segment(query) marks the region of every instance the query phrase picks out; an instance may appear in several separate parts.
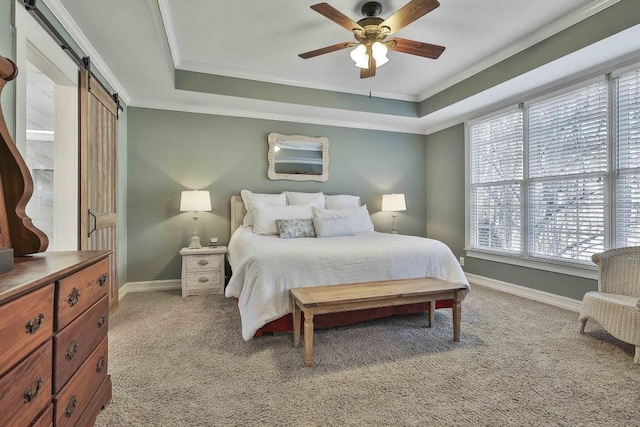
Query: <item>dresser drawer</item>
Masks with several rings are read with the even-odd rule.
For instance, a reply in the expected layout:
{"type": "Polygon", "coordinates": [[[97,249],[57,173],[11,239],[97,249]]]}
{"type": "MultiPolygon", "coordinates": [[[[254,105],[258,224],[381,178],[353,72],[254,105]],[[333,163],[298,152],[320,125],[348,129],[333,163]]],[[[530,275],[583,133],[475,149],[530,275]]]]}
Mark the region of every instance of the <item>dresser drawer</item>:
{"type": "Polygon", "coordinates": [[[110,375],[107,376],[97,390],[88,406],[81,416],[76,425],[78,427],[93,427],[97,418],[103,407],[107,406],[110,403],[112,395],[112,387],[110,375]]]}
{"type": "Polygon", "coordinates": [[[30,427],[52,427],[53,425],[53,405],[49,405],[48,407],[38,418],[30,427]]]}
{"type": "Polygon", "coordinates": [[[104,295],[102,299],[54,337],[54,362],[56,369],[53,385],[54,394],[60,390],[101,340],[106,336],[108,327],[108,297],[104,295]]]}
{"type": "Polygon", "coordinates": [[[54,288],[52,284],[16,299],[0,307],[0,376],[6,372],[29,353],[49,339],[53,333],[53,308],[54,288]]]}
{"type": "Polygon", "coordinates": [[[207,270],[218,269],[222,268],[223,255],[219,254],[206,254],[202,255],[191,255],[185,258],[185,267],[187,271],[196,270],[207,270]]]}
{"type": "Polygon", "coordinates": [[[56,306],[57,310],[56,317],[57,321],[56,326],[56,330],[60,330],[81,314],[88,308],[101,298],[108,293],[110,280],[109,275],[109,260],[105,259],[97,263],[67,277],[59,280],[56,295],[56,306]]]}
{"type": "Polygon", "coordinates": [[[108,343],[106,337],[99,343],[97,348],[92,352],[71,379],[54,399],[56,426],[72,426],[76,424],[85,410],[91,403],[96,392],[107,376],[107,361],[108,343]]]}
{"type": "Polygon", "coordinates": [[[3,425],[15,427],[24,426],[29,426],[36,417],[49,403],[51,399],[52,348],[52,342],[48,341],[35,351],[22,362],[0,379],[0,414],[3,425]]]}

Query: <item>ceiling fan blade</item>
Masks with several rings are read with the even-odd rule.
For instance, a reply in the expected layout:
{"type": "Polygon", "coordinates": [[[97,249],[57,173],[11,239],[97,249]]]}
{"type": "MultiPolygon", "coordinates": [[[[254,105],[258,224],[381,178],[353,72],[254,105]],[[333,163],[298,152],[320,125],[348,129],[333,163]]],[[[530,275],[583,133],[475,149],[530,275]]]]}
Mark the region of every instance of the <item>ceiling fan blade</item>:
{"type": "Polygon", "coordinates": [[[446,48],[443,46],[426,43],[410,40],[399,38],[393,38],[390,42],[395,42],[395,46],[393,43],[389,44],[389,49],[395,51],[424,57],[433,59],[437,59],[446,48]]]}
{"type": "Polygon", "coordinates": [[[340,50],[353,46],[354,43],[347,42],[343,42],[337,44],[311,51],[300,54],[298,56],[304,59],[308,59],[313,57],[340,50]]]}
{"type": "Polygon", "coordinates": [[[376,73],[376,62],[372,55],[371,56],[371,52],[369,52],[369,64],[368,62],[369,68],[367,69],[361,68],[360,74],[360,78],[362,79],[367,78],[374,77],[376,73]]]}
{"type": "Polygon", "coordinates": [[[314,5],[310,6],[313,10],[319,13],[351,32],[356,29],[364,31],[364,29],[357,23],[327,3],[321,3],[314,5]]]}
{"type": "Polygon", "coordinates": [[[390,30],[389,34],[394,33],[433,10],[441,4],[436,0],[413,0],[398,10],[391,16],[381,23],[378,27],[388,27],[390,30]]]}

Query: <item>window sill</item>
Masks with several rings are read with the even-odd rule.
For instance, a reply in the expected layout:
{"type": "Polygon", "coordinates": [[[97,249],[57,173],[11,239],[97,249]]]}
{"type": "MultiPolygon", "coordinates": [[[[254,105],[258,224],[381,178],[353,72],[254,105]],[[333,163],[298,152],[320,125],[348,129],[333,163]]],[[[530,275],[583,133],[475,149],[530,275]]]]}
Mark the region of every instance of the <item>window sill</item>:
{"type": "Polygon", "coordinates": [[[592,267],[588,266],[580,267],[559,262],[548,261],[544,261],[536,259],[525,259],[513,256],[488,252],[483,252],[471,249],[465,249],[466,256],[484,260],[497,262],[529,268],[547,271],[551,272],[597,280],[598,276],[597,265],[592,267]]]}

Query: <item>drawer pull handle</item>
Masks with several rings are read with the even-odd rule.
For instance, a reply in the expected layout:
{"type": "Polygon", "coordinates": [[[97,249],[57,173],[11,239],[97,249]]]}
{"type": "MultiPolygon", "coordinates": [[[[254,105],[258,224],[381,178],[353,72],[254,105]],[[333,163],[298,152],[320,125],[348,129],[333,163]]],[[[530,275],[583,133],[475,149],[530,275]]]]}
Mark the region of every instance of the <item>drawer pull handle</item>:
{"type": "Polygon", "coordinates": [[[98,361],[96,367],[96,372],[101,373],[105,366],[106,362],[104,357],[102,356],[101,356],[98,361]]]}
{"type": "Polygon", "coordinates": [[[23,396],[24,398],[24,403],[28,403],[33,401],[38,394],[43,383],[43,382],[42,378],[38,378],[34,384],[24,392],[23,396]]]}
{"type": "Polygon", "coordinates": [[[75,395],[73,395],[70,399],[66,407],[64,414],[65,417],[70,418],[74,412],[77,406],[78,401],[75,395]]]}
{"type": "Polygon", "coordinates": [[[67,299],[68,304],[73,307],[73,306],[77,304],[80,298],[80,292],[78,288],[74,287],[68,296],[67,299]]]}
{"type": "Polygon", "coordinates": [[[199,265],[204,266],[208,265],[209,263],[209,261],[205,259],[201,259],[198,263],[199,265]]]}
{"type": "Polygon", "coordinates": [[[209,278],[202,276],[204,277],[200,277],[199,280],[200,283],[205,283],[209,281],[209,278]]]}
{"type": "Polygon", "coordinates": [[[106,274],[104,274],[100,276],[97,281],[99,286],[102,287],[104,287],[107,282],[108,278],[108,275],[106,274]]]}
{"type": "Polygon", "coordinates": [[[97,327],[99,328],[102,328],[104,325],[106,321],[106,316],[102,316],[98,319],[97,323],[97,327]]]}
{"type": "Polygon", "coordinates": [[[66,352],[66,356],[65,356],[67,360],[72,360],[78,350],[78,343],[75,341],[71,341],[68,347],[66,352]]]}
{"type": "Polygon", "coordinates": [[[35,318],[26,322],[25,326],[26,330],[25,332],[32,335],[35,334],[42,324],[44,317],[45,317],[43,313],[39,313],[35,318]]]}

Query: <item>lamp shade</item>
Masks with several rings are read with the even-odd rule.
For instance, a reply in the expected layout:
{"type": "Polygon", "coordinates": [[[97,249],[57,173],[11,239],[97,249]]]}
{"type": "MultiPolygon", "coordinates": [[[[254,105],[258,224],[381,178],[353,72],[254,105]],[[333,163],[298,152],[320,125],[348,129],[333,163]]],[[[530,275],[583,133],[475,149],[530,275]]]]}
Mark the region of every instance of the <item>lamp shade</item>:
{"type": "Polygon", "coordinates": [[[382,197],[382,211],[406,211],[405,195],[403,194],[384,194],[382,197]]]}
{"type": "Polygon", "coordinates": [[[209,191],[193,190],[186,191],[182,191],[181,196],[180,211],[195,211],[193,212],[202,211],[211,211],[212,209],[210,195],[209,191]]]}

